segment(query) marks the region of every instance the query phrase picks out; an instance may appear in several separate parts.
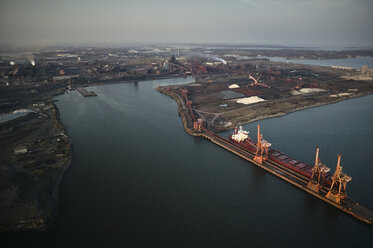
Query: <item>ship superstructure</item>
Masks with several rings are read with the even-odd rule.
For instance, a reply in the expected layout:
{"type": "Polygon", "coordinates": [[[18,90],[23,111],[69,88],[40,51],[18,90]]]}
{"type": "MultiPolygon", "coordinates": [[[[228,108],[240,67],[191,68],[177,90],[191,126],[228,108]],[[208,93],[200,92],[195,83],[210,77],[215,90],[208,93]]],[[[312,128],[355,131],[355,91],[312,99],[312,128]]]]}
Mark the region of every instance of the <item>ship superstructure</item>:
{"type": "Polygon", "coordinates": [[[244,141],[249,138],[248,132],[242,129],[242,126],[239,126],[239,128],[236,127],[234,132],[231,136],[232,140],[233,140],[239,143],[244,141]]]}

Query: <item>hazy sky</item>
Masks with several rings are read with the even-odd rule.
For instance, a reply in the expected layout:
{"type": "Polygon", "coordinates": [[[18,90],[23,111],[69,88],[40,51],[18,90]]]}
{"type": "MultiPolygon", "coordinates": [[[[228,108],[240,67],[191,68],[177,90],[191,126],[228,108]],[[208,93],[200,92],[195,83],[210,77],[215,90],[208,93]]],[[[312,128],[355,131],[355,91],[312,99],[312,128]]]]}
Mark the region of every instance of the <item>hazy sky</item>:
{"type": "Polygon", "coordinates": [[[6,44],[23,45],[28,44],[52,45],[56,43],[89,44],[118,44],[133,42],[159,42],[230,43],[274,44],[289,45],[315,45],[326,44],[346,46],[373,46],[373,0],[214,0],[107,0],[103,1],[95,0],[0,0],[0,44],[6,44]]]}

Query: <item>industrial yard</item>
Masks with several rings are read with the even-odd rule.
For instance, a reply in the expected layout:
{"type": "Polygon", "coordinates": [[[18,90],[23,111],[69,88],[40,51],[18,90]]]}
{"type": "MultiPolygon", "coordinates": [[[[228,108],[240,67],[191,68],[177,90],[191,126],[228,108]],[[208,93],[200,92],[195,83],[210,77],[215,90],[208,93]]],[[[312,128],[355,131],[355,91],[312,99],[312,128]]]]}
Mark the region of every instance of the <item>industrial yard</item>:
{"type": "Polygon", "coordinates": [[[53,102],[53,97],[60,94],[67,94],[75,89],[83,96],[100,97],[100,95],[83,88],[88,86],[123,83],[179,77],[194,76],[195,82],[189,84],[162,86],[157,90],[173,97],[179,104],[179,110],[186,130],[193,130],[193,118],[200,119],[209,130],[220,131],[231,129],[240,124],[280,115],[306,108],[322,105],[372,93],[372,69],[365,67],[360,70],[342,67],[326,67],[277,62],[273,62],[257,55],[280,56],[287,56],[291,58],[344,58],[371,54],[371,50],[363,51],[354,50],[341,52],[297,50],[272,50],[266,54],[263,50],[215,49],[188,47],[147,46],[122,49],[86,48],[48,48],[37,52],[13,51],[3,51],[0,60],[0,114],[8,114],[23,109],[33,110],[23,117],[0,123],[2,149],[0,177],[2,182],[0,192],[2,200],[0,220],[2,231],[17,230],[44,230],[52,221],[56,213],[58,188],[60,180],[72,160],[70,140],[58,117],[58,112],[53,102]],[[188,102],[183,101],[188,94],[188,102]],[[32,187],[31,191],[25,190],[32,187]]]}
{"type": "Polygon", "coordinates": [[[195,112],[192,107],[192,100],[190,102],[187,89],[182,91],[182,97],[175,95],[167,89],[158,88],[159,91],[174,98],[178,104],[179,112],[184,124],[185,131],[192,136],[202,137],[235,154],[255,165],[271,173],[293,185],[303,190],[343,211],[368,224],[373,224],[373,211],[350,199],[347,193],[347,184],[352,178],[342,171],[340,164],[341,160],[341,156],[339,153],[336,169],[334,174],[329,173],[330,169],[323,164],[319,158],[319,146],[316,150],[315,164],[313,166],[299,161],[271,148],[272,144],[263,138],[263,134],[260,131],[260,124],[257,125],[257,137],[256,142],[249,137],[248,132],[236,127],[229,139],[223,137],[206,128],[203,118],[197,118],[195,112]]]}
{"type": "Polygon", "coordinates": [[[181,0],[101,1],[1,0],[0,8],[0,247],[125,247],[184,248],[299,247],[303,248],[326,247],[350,248],[372,246],[373,204],[373,107],[373,1],[363,0],[283,0],[185,1],[181,0]]]}
{"type": "Polygon", "coordinates": [[[212,68],[217,71],[213,73],[202,72],[195,83],[179,86],[172,86],[167,89],[181,96],[183,90],[187,90],[194,110],[207,124],[210,129],[217,131],[222,131],[231,129],[238,125],[266,118],[284,115],[299,110],[369,94],[373,92],[373,78],[370,69],[366,68],[362,71],[351,68],[313,66],[288,63],[272,62],[266,59],[249,59],[244,62],[232,61],[225,65],[221,64],[212,68]]]}
{"type": "Polygon", "coordinates": [[[64,172],[70,164],[72,160],[71,146],[69,138],[66,134],[64,128],[61,124],[59,118],[58,110],[52,101],[45,104],[35,104],[31,113],[19,118],[2,123],[0,123],[0,145],[2,148],[0,152],[1,176],[0,227],[1,232],[12,230],[44,230],[48,226],[55,216],[58,202],[58,188],[64,172]]]}

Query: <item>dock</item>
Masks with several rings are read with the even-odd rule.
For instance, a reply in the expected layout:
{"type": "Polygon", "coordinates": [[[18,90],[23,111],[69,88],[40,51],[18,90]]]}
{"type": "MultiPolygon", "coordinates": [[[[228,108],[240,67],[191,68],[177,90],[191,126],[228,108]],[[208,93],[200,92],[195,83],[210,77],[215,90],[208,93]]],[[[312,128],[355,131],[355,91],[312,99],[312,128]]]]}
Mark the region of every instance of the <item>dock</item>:
{"type": "Polygon", "coordinates": [[[308,182],[309,184],[309,179],[299,175],[287,169],[273,161],[267,160],[261,164],[254,160],[255,154],[238,146],[229,140],[219,136],[210,131],[206,130],[202,130],[199,136],[203,137],[209,140],[223,148],[260,167],[297,187],[330,204],[364,222],[368,224],[373,224],[373,211],[364,207],[360,205],[356,202],[348,198],[343,201],[339,204],[331,200],[326,197],[327,192],[326,190],[322,190],[318,193],[314,191],[307,187],[308,182]]]}
{"type": "Polygon", "coordinates": [[[76,87],[76,89],[82,96],[87,97],[93,96],[97,96],[97,94],[92,91],[89,91],[82,87],[76,87]]]}
{"type": "MultiPolygon", "coordinates": [[[[309,185],[311,181],[307,177],[285,167],[279,163],[270,159],[263,159],[261,154],[259,160],[256,153],[245,148],[230,140],[216,134],[205,127],[202,119],[197,119],[192,108],[192,102],[187,95],[188,91],[183,89],[182,94],[186,104],[180,99],[180,104],[183,109],[187,109],[193,122],[193,129],[186,128],[188,133],[194,136],[200,136],[233,153],[248,161],[252,164],[256,165],[295,186],[316,197],[354,217],[368,224],[373,224],[373,211],[363,206],[347,197],[339,197],[339,193],[336,195],[337,199],[327,195],[331,193],[332,186],[329,188],[325,186],[317,185],[319,186],[318,190],[313,190],[309,185]]],[[[267,149],[267,155],[268,153],[268,149],[263,141],[259,131],[259,124],[258,126],[258,141],[258,145],[263,144],[260,149],[267,149]]],[[[340,156],[337,166],[337,172],[339,166],[340,156]]]]}

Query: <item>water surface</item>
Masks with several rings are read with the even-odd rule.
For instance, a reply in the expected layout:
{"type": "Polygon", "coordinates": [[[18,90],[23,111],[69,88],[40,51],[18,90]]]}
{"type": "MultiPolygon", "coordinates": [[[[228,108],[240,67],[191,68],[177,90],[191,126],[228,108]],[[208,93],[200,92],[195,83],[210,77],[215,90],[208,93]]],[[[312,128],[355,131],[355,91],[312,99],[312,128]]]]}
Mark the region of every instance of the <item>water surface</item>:
{"type": "Polygon", "coordinates": [[[361,57],[342,59],[322,59],[318,60],[306,59],[288,59],[281,57],[266,57],[272,61],[277,62],[288,62],[298,64],[316,65],[323,66],[340,66],[351,67],[357,69],[361,69],[363,65],[367,65],[370,67],[368,68],[373,68],[373,57],[361,57]]]}
{"type": "MultiPolygon", "coordinates": [[[[74,92],[56,97],[62,120],[73,143],[74,161],[64,178],[61,188],[61,208],[55,223],[50,230],[40,233],[31,232],[3,235],[7,247],[15,246],[56,247],[313,247],[369,247],[373,241],[373,228],[325,203],[204,139],[187,135],[184,130],[174,100],[153,90],[158,85],[190,82],[191,78],[162,80],[89,87],[99,96],[86,98],[74,92]]],[[[287,116],[260,121],[264,137],[277,148],[301,160],[312,163],[316,145],[320,146],[321,160],[334,169],[338,152],[342,154],[343,170],[354,178],[348,186],[349,195],[373,209],[373,152],[373,95],[338,103],[297,112],[287,116]]],[[[254,136],[256,123],[244,125],[254,136]]]]}

